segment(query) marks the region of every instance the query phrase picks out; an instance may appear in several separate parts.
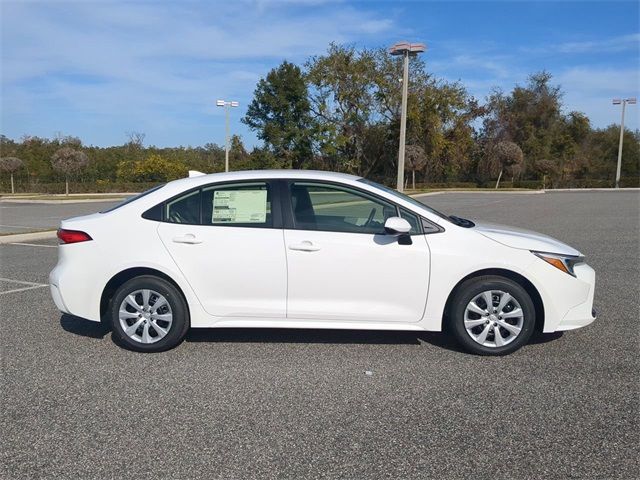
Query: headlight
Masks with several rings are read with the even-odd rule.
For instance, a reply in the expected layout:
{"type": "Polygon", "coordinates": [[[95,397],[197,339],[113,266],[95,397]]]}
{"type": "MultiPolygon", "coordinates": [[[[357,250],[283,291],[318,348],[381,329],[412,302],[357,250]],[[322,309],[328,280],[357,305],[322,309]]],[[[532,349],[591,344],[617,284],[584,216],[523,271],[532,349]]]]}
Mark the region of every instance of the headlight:
{"type": "Polygon", "coordinates": [[[558,269],[575,277],[574,266],[581,263],[584,263],[586,257],[580,256],[573,256],[556,254],[552,253],[532,251],[532,253],[551,265],[558,269]]]}

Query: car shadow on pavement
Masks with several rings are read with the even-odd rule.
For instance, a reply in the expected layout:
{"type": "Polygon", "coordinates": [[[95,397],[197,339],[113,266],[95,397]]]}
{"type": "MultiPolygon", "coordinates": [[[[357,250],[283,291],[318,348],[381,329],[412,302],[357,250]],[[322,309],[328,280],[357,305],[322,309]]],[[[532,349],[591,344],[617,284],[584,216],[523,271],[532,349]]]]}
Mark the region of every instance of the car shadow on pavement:
{"type": "Polygon", "coordinates": [[[60,319],[60,326],[66,331],[73,334],[92,338],[101,339],[105,337],[111,330],[110,325],[100,322],[96,322],[66,314],[63,314],[60,319]]]}
{"type": "Polygon", "coordinates": [[[210,329],[193,329],[187,334],[186,341],[190,342],[227,343],[296,343],[341,344],[417,345],[427,343],[447,350],[462,351],[461,349],[449,335],[433,332],[393,331],[365,330],[298,329],[268,329],[212,328],[210,329]]]}
{"type": "MultiPolygon", "coordinates": [[[[465,352],[449,333],[431,332],[369,330],[296,329],[224,328],[199,328],[189,330],[185,340],[189,342],[218,343],[263,343],[352,344],[407,345],[418,345],[425,343],[447,350],[458,352],[465,352]]],[[[60,319],[60,325],[65,331],[73,334],[97,339],[101,339],[111,332],[111,326],[102,322],[95,322],[63,313],[60,319]]],[[[563,332],[548,333],[546,334],[535,332],[528,344],[542,344],[562,338],[563,332]]]]}
{"type": "Polygon", "coordinates": [[[563,336],[564,332],[559,330],[558,332],[548,333],[534,332],[534,333],[528,343],[532,345],[535,344],[541,344],[550,342],[559,339],[563,336]]]}

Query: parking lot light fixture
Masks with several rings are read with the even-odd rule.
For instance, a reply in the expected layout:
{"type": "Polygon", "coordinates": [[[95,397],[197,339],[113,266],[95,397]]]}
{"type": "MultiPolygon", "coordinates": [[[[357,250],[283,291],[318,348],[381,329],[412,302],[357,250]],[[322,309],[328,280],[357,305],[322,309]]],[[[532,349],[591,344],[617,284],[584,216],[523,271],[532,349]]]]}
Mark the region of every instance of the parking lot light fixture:
{"type": "Polygon", "coordinates": [[[627,104],[634,105],[637,101],[636,97],[632,97],[624,99],[616,98],[611,101],[615,105],[622,105],[620,132],[618,154],[615,185],[615,188],[620,188],[619,185],[621,174],[622,148],[623,150],[624,124],[625,110],[627,104]]]}
{"type": "Polygon", "coordinates": [[[401,110],[400,137],[399,145],[397,183],[397,190],[401,192],[404,190],[404,172],[405,154],[406,132],[407,101],[408,93],[409,56],[414,56],[426,51],[426,45],[422,43],[399,42],[390,47],[389,53],[392,55],[403,55],[403,61],[402,97],[401,110]]]}
{"type": "Polygon", "coordinates": [[[218,99],[216,102],[216,106],[225,108],[225,130],[226,134],[225,139],[225,172],[229,172],[229,150],[230,146],[229,144],[230,140],[229,127],[229,107],[238,107],[240,102],[234,101],[227,101],[218,99]]]}

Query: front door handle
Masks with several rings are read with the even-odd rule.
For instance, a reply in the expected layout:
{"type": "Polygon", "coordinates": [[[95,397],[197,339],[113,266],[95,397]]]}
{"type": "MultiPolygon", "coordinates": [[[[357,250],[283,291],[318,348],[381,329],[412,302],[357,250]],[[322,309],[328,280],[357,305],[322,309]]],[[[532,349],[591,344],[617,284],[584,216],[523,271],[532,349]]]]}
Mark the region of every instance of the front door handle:
{"type": "Polygon", "coordinates": [[[193,234],[187,234],[183,235],[177,236],[172,239],[174,243],[193,244],[198,244],[202,243],[202,240],[201,240],[193,234]]]}
{"type": "Polygon", "coordinates": [[[289,249],[292,250],[301,251],[312,252],[320,250],[320,247],[316,246],[310,241],[302,241],[301,243],[289,245],[289,249]]]}

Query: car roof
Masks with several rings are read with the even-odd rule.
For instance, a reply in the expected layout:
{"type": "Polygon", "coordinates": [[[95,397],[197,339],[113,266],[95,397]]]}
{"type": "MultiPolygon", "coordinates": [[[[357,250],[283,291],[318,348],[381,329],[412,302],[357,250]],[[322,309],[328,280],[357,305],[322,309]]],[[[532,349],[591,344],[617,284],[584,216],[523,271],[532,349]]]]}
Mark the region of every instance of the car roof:
{"type": "Polygon", "coordinates": [[[190,182],[194,186],[207,183],[214,183],[238,180],[263,179],[268,179],[275,178],[279,179],[290,178],[298,178],[322,180],[341,180],[354,181],[362,178],[354,175],[327,171],[309,170],[281,169],[275,169],[271,170],[250,170],[227,172],[199,175],[192,177],[177,180],[170,183],[180,183],[182,187],[186,187],[190,182]]]}
{"type": "MultiPolygon", "coordinates": [[[[434,214],[427,206],[418,205],[405,199],[400,198],[369,183],[360,181],[364,178],[348,174],[326,171],[282,169],[272,170],[251,170],[197,175],[192,177],[175,180],[168,183],[136,201],[122,206],[135,211],[142,212],[171,197],[201,186],[211,184],[250,180],[283,179],[321,180],[329,182],[333,181],[347,185],[352,185],[364,190],[372,192],[412,211],[418,210],[419,214],[437,223],[442,220],[439,215],[434,214]]],[[[121,209],[114,209],[115,212],[121,209]]]]}

